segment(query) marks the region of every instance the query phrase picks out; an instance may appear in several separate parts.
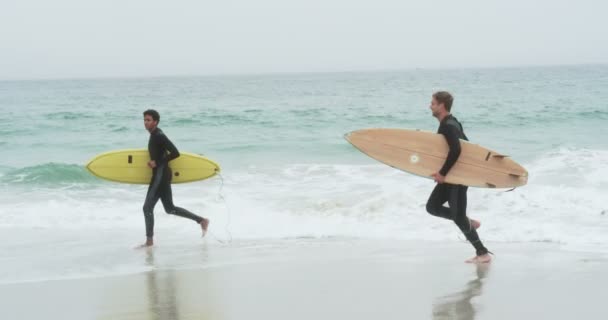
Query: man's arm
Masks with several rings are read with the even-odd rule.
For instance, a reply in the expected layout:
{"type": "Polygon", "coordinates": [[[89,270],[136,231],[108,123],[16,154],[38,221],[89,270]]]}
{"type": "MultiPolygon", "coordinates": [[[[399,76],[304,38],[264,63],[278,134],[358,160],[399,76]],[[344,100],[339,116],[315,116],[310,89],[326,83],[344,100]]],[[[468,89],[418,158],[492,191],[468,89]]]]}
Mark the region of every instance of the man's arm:
{"type": "Polygon", "coordinates": [[[166,156],[166,159],[167,163],[172,160],[179,157],[180,155],[179,151],[178,150],[175,146],[168,138],[166,135],[162,134],[161,137],[162,144],[165,150],[166,150],[170,153],[166,156]]]}
{"type": "Polygon", "coordinates": [[[459,157],[461,153],[461,145],[459,137],[460,133],[456,127],[452,125],[446,125],[441,132],[444,136],[447,142],[449,147],[449,151],[445,162],[443,166],[439,172],[442,176],[446,176],[450,170],[456,162],[459,157]]]}

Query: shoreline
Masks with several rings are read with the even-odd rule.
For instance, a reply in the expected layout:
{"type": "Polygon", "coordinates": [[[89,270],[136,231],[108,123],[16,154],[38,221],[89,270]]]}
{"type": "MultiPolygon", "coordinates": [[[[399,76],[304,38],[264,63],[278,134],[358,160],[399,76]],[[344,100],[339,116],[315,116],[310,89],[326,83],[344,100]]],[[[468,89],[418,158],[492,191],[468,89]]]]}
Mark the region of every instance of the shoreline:
{"type": "Polygon", "coordinates": [[[491,319],[538,318],[569,319],[578,316],[599,318],[605,312],[601,293],[608,282],[608,254],[565,251],[554,245],[540,244],[490,244],[497,254],[491,264],[478,266],[463,263],[472,251],[466,243],[438,243],[414,241],[373,241],[350,239],[295,239],[290,241],[236,242],[229,246],[190,245],[176,255],[176,246],[167,246],[133,253],[150,265],[150,270],[131,274],[72,279],[0,284],[0,298],[3,302],[3,313],[7,319],[33,319],[51,315],[55,318],[70,319],[237,319],[248,318],[283,319],[338,318],[365,319],[372,317],[395,319],[491,319]]]}

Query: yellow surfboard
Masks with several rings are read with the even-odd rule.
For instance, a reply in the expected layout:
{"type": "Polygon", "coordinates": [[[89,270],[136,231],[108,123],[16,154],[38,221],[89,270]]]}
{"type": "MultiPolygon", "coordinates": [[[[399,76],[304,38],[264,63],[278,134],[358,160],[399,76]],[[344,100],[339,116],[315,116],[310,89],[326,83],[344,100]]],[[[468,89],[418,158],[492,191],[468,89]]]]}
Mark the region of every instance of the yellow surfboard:
{"type": "MultiPolygon", "coordinates": [[[[117,182],[136,184],[149,184],[152,176],[152,169],[146,165],[150,159],[148,149],[129,149],[112,151],[100,154],[93,158],[86,166],[89,172],[98,177],[104,179],[117,182]]],[[[220,172],[220,168],[217,163],[200,155],[186,152],[180,152],[180,157],[169,162],[169,165],[172,170],[172,183],[183,183],[203,180],[212,177],[220,172]]]]}
{"type": "MultiPolygon", "coordinates": [[[[358,130],[345,135],[346,140],[367,155],[381,162],[398,169],[420,176],[430,178],[432,174],[440,170],[447,157],[449,148],[445,139],[442,135],[425,131],[401,129],[385,129],[379,128],[358,130]]],[[[526,169],[507,156],[481,146],[461,140],[462,153],[446,177],[446,183],[466,185],[471,187],[492,188],[512,188],[525,185],[528,180],[528,173],[526,169]]]]}

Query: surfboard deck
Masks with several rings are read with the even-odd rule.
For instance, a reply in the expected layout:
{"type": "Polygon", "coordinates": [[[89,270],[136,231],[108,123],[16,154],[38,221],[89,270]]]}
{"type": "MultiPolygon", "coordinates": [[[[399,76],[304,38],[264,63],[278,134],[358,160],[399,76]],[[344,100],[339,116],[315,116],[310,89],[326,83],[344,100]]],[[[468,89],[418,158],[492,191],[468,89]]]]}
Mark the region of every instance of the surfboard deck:
{"type": "MultiPolygon", "coordinates": [[[[444,136],[431,132],[419,130],[378,128],[358,130],[346,134],[345,139],[358,149],[374,159],[397,169],[430,179],[432,174],[439,171],[443,165],[448,154],[449,148],[444,136]]],[[[506,155],[499,153],[476,144],[461,140],[461,155],[446,177],[446,183],[464,185],[483,188],[512,188],[526,185],[528,178],[528,173],[526,169],[506,155]]]]}
{"type": "MultiPolygon", "coordinates": [[[[150,160],[148,149],[126,149],[112,151],[100,154],[93,158],[86,166],[89,172],[100,178],[116,182],[135,184],[149,184],[152,176],[152,169],[146,165],[150,160]]],[[[169,165],[172,170],[172,183],[184,183],[202,180],[212,177],[220,172],[220,168],[218,164],[211,160],[203,156],[192,153],[185,152],[181,152],[179,157],[169,162],[169,165]]]]}

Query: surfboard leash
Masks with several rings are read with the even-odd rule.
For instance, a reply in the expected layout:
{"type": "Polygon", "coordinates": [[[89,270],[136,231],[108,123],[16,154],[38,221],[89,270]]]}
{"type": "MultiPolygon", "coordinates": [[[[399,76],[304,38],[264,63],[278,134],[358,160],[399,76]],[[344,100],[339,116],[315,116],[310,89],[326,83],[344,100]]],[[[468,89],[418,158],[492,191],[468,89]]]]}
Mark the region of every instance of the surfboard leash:
{"type": "Polygon", "coordinates": [[[220,178],[220,183],[221,181],[220,187],[218,193],[218,199],[221,199],[224,204],[225,207],[227,212],[227,220],[225,226],[224,225],[225,230],[229,237],[229,240],[225,241],[220,239],[214,234],[210,231],[209,233],[215,240],[222,244],[228,244],[232,243],[233,239],[233,238],[229,229],[229,228],[231,221],[231,210],[224,196],[224,186],[225,182],[223,176],[218,172],[217,174],[220,178]]]}

